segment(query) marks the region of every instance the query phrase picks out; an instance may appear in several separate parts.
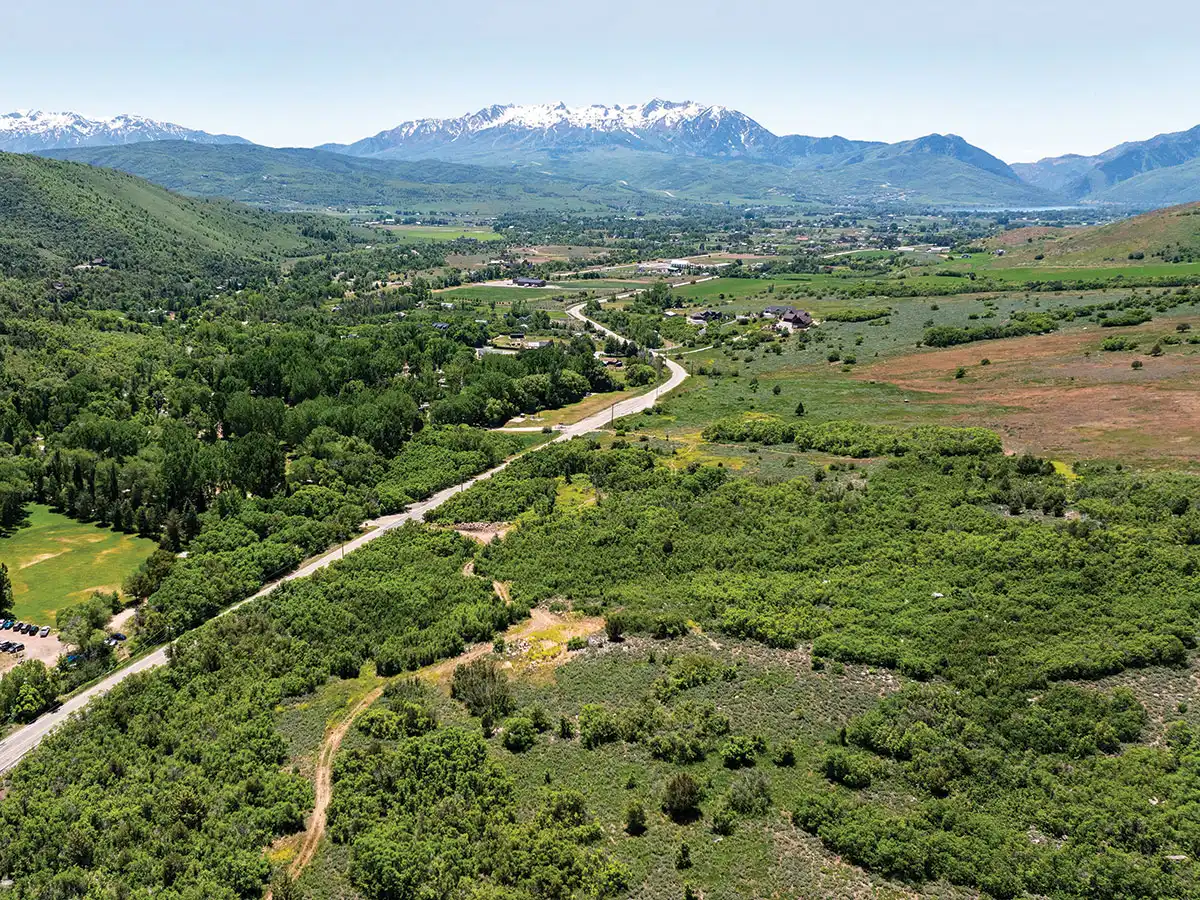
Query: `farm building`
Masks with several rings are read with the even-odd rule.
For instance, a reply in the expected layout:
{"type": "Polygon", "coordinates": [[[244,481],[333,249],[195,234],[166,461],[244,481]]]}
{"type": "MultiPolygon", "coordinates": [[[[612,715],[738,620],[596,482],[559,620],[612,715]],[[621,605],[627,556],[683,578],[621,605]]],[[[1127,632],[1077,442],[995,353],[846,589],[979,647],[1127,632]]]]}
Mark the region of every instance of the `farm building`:
{"type": "Polygon", "coordinates": [[[544,279],[529,277],[517,277],[511,280],[513,284],[519,287],[530,287],[539,288],[547,286],[547,281],[544,279]]]}

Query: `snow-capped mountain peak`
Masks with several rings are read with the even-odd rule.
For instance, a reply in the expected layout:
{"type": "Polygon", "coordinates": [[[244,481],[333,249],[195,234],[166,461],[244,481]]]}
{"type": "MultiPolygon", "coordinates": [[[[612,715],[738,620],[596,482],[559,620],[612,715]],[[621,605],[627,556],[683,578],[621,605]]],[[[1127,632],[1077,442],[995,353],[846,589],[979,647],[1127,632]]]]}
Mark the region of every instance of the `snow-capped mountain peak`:
{"type": "Polygon", "coordinates": [[[90,118],[75,112],[51,112],[39,110],[20,110],[0,115],[0,150],[15,152],[35,152],[44,150],[132,143],[161,140],[185,140],[206,143],[245,143],[244,139],[228,135],[216,135],[132,114],[121,114],[105,118],[90,118]]]}
{"type": "Polygon", "coordinates": [[[739,156],[764,148],[777,138],[751,118],[724,107],[688,101],[672,101],[656,98],[642,104],[571,107],[562,102],[526,105],[495,105],[455,118],[426,118],[407,122],[347,147],[327,147],[358,155],[402,157],[427,154],[432,148],[450,145],[482,152],[521,148],[563,151],[605,147],[625,147],[700,156],[739,156]]]}

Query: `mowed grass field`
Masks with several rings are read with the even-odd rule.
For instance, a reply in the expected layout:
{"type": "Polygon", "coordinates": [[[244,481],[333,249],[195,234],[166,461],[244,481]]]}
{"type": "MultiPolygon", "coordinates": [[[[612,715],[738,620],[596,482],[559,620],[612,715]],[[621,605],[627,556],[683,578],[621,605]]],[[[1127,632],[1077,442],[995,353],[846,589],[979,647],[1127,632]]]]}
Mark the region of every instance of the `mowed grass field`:
{"type": "Polygon", "coordinates": [[[54,512],[44,505],[32,505],[29,511],[28,524],[0,540],[0,561],[7,565],[14,592],[14,617],[43,624],[52,624],[56,610],[85,601],[95,590],[118,591],[122,583],[156,548],[153,541],[77,522],[54,512]]]}
{"type": "Polygon", "coordinates": [[[451,241],[464,238],[482,241],[498,241],[504,238],[489,228],[444,226],[401,225],[381,227],[402,240],[421,241],[451,241]]]}

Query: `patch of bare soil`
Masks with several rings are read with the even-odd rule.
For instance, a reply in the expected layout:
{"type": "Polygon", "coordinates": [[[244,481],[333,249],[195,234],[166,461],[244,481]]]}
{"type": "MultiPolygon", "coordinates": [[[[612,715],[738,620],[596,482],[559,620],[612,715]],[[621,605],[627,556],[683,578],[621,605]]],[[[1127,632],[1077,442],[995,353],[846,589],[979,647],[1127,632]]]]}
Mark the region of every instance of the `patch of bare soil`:
{"type": "Polygon", "coordinates": [[[453,526],[453,530],[459,534],[487,545],[498,538],[503,538],[514,526],[510,523],[461,523],[453,526]]]}
{"type": "MultiPolygon", "coordinates": [[[[1104,336],[1098,328],[1089,330],[978,343],[942,350],[928,350],[893,358],[866,368],[855,377],[889,382],[905,390],[935,396],[938,401],[966,407],[959,416],[960,422],[997,429],[1010,451],[1092,458],[1193,461],[1200,455],[1200,392],[1194,388],[1200,378],[1200,356],[1188,345],[1169,346],[1160,358],[1137,352],[1108,352],[1097,349],[1104,336]],[[967,370],[965,378],[953,377],[959,366],[967,370]],[[1144,362],[1140,370],[1130,367],[1135,358],[1144,362]]],[[[1156,337],[1173,330],[1159,324],[1138,330],[1121,329],[1121,336],[1136,337],[1148,351],[1156,337]]]]}
{"type": "MultiPolygon", "coordinates": [[[[561,665],[571,658],[566,644],[573,638],[602,639],[604,623],[602,618],[586,617],[571,613],[555,613],[540,606],[531,610],[529,619],[511,626],[503,636],[505,651],[501,659],[501,668],[523,675],[532,675],[561,665]]],[[[493,643],[480,643],[469,648],[458,656],[418,670],[418,676],[440,683],[448,682],[456,666],[474,660],[493,652],[493,643]]]]}

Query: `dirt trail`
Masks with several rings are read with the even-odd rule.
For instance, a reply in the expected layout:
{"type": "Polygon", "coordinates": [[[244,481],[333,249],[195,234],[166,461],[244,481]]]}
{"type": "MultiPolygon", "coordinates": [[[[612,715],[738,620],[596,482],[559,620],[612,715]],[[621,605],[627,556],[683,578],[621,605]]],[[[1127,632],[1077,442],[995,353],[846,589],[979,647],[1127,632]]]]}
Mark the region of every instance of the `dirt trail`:
{"type": "MultiPolygon", "coordinates": [[[[332,793],[332,765],[341,743],[357,718],[382,695],[383,685],[366,694],[335,727],[326,735],[318,754],[314,776],[315,803],[296,854],[288,868],[288,873],[293,879],[298,877],[315,856],[327,824],[327,813],[332,793]]],[[[273,893],[269,888],[264,900],[273,900],[273,893]]]]}
{"type": "MultiPolygon", "coordinates": [[[[297,879],[316,854],[326,827],[328,808],[332,793],[332,765],[341,743],[358,717],[382,695],[384,687],[380,686],[365,695],[325,737],[318,752],[314,775],[315,803],[296,853],[288,868],[288,875],[297,879]]],[[[563,615],[539,607],[531,610],[529,618],[510,627],[503,636],[507,645],[551,642],[544,635],[555,631],[555,645],[561,640],[564,650],[553,657],[544,658],[540,662],[554,665],[566,660],[565,644],[568,638],[593,634],[603,629],[603,619],[563,615]]],[[[422,668],[415,674],[437,682],[448,681],[457,666],[491,653],[493,644],[481,643],[468,648],[459,655],[422,668]]],[[[509,603],[507,584],[492,582],[497,595],[509,603]]],[[[273,900],[273,894],[269,889],[264,900],[273,900]]]]}

